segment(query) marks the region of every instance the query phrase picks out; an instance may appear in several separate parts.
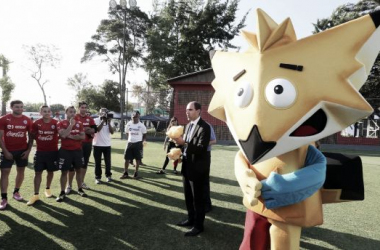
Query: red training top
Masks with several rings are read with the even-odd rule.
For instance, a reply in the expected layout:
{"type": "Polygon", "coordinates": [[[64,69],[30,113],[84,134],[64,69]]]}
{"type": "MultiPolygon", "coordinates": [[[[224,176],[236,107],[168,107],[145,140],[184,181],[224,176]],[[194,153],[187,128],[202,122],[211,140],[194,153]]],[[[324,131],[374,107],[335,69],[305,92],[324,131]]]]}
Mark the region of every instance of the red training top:
{"type": "MultiPolygon", "coordinates": [[[[76,114],[74,118],[77,122],[78,121],[82,122],[84,129],[88,127],[92,128],[91,127],[91,126],[96,125],[94,121],[94,119],[89,116],[85,115],[86,116],[81,116],[80,114],[76,114]]],[[[93,138],[93,136],[86,134],[85,139],[81,142],[92,142],[93,138]]]]}
{"type": "Polygon", "coordinates": [[[40,118],[33,123],[32,129],[32,133],[34,134],[37,145],[37,151],[57,151],[58,149],[58,134],[57,125],[58,121],[54,119],[52,119],[47,123],[44,122],[43,118],[40,118]]]}
{"type": "MultiPolygon", "coordinates": [[[[82,148],[82,141],[80,140],[75,140],[68,138],[61,138],[61,148],[67,150],[81,150],[82,148]]],[[[76,122],[72,128],[70,135],[77,135],[81,133],[82,132],[84,132],[83,125],[80,121],[76,121],[76,122]]],[[[68,120],[63,120],[57,124],[57,127],[58,131],[67,129],[70,123],[68,120]]]]}
{"type": "Polygon", "coordinates": [[[24,115],[20,117],[16,117],[11,114],[7,114],[0,118],[0,130],[3,130],[4,132],[3,140],[8,151],[12,151],[27,150],[27,136],[26,134],[30,132],[32,127],[32,122],[30,118],[24,115]]]}

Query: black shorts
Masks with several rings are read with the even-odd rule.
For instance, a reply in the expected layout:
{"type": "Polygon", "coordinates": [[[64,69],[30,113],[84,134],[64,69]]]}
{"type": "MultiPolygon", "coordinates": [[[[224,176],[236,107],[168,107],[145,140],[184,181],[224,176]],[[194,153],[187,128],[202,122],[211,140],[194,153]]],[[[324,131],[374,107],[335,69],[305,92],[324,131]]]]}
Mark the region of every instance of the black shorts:
{"type": "Polygon", "coordinates": [[[1,152],[0,159],[0,168],[11,168],[14,162],[16,162],[16,166],[19,167],[26,167],[28,164],[28,159],[21,159],[21,154],[27,150],[20,150],[18,151],[13,151],[9,152],[13,155],[13,160],[10,160],[6,159],[3,153],[4,152],[1,152]]]}
{"type": "Polygon", "coordinates": [[[124,153],[124,159],[129,161],[130,160],[136,159],[137,160],[141,160],[143,157],[143,145],[142,141],[133,143],[129,142],[127,145],[127,147],[124,153]]]}
{"type": "Polygon", "coordinates": [[[87,168],[88,164],[92,149],[92,142],[82,142],[82,148],[84,160],[84,168],[87,168]]]}
{"type": "Polygon", "coordinates": [[[46,170],[49,172],[57,171],[58,169],[58,163],[57,165],[58,157],[58,151],[38,151],[35,153],[34,160],[34,166],[35,172],[43,172],[41,171],[46,170]]]}
{"type": "Polygon", "coordinates": [[[82,150],[66,150],[61,148],[58,153],[59,157],[58,162],[58,166],[59,170],[66,171],[73,171],[74,169],[78,169],[83,167],[84,165],[84,159],[82,150]]]}

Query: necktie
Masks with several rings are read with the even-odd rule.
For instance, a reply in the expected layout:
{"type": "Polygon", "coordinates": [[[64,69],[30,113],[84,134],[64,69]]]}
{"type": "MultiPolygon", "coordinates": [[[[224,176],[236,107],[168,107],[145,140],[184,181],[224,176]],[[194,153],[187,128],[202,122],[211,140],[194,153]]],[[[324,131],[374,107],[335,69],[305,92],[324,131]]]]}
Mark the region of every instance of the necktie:
{"type": "Polygon", "coordinates": [[[193,124],[192,122],[189,127],[187,137],[186,142],[189,142],[191,138],[191,132],[193,124]]]}

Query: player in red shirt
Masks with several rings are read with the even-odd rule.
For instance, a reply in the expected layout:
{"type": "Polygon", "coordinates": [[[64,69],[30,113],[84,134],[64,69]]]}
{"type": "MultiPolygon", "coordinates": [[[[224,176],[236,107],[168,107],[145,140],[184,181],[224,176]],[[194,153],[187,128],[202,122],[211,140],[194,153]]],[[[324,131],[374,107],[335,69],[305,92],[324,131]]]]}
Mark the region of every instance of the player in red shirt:
{"type": "Polygon", "coordinates": [[[85,198],[86,195],[82,188],[81,169],[84,164],[84,160],[82,150],[82,140],[84,140],[85,136],[82,123],[74,119],[75,113],[75,109],[72,105],[66,109],[66,120],[59,122],[57,126],[59,135],[61,139],[61,148],[59,149],[59,153],[58,168],[62,171],[60,180],[61,186],[61,194],[56,198],[57,202],[62,202],[65,197],[65,187],[67,180],[67,175],[69,170],[74,169],[77,175],[76,178],[78,186],[78,194],[85,198]]]}
{"type": "Polygon", "coordinates": [[[31,134],[33,140],[36,140],[37,148],[36,153],[34,157],[34,167],[35,171],[34,182],[34,194],[28,202],[27,205],[33,205],[39,198],[39,191],[42,178],[42,174],[43,170],[47,170],[47,179],[46,183],[45,196],[48,198],[52,196],[50,188],[54,174],[54,171],[58,170],[57,159],[58,161],[58,136],[57,123],[59,122],[51,117],[51,110],[49,106],[45,105],[40,107],[40,113],[42,117],[34,122],[32,126],[32,130],[31,134]]]}
{"type": "MultiPolygon", "coordinates": [[[[86,102],[82,101],[78,103],[79,113],[75,115],[75,120],[82,122],[84,129],[85,134],[85,138],[82,142],[82,148],[84,160],[84,165],[82,171],[81,169],[82,187],[84,189],[89,189],[87,185],[86,185],[84,181],[87,170],[87,168],[92,149],[92,143],[94,135],[96,131],[97,127],[93,119],[88,114],[88,106],[86,102]]],[[[75,174],[74,170],[69,173],[69,179],[68,184],[66,190],[66,194],[69,194],[71,192],[72,182],[75,174]]]]}
{"type": "Polygon", "coordinates": [[[24,177],[25,168],[28,164],[28,157],[33,144],[30,133],[32,126],[32,121],[26,116],[22,115],[23,109],[23,102],[19,100],[15,100],[10,103],[12,113],[4,116],[0,118],[0,146],[2,150],[0,162],[1,176],[1,197],[0,210],[5,209],[8,203],[7,197],[7,193],[9,176],[13,163],[16,162],[17,172],[15,183],[15,188],[13,194],[13,198],[19,201],[23,200],[22,196],[20,195],[19,190],[22,184],[24,177]],[[27,139],[27,133],[28,135],[28,142],[27,139]]]}

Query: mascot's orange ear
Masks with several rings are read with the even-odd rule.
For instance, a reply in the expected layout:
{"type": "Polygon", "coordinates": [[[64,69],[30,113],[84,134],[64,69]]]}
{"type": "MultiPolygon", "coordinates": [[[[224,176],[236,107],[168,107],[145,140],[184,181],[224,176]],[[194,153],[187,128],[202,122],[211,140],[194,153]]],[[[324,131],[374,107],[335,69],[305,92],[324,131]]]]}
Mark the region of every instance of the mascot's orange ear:
{"type": "MultiPolygon", "coordinates": [[[[224,104],[222,103],[220,98],[213,98],[210,103],[209,106],[208,112],[215,117],[225,122],[226,122],[225,112],[224,108],[224,104]]],[[[215,50],[210,50],[212,51],[209,51],[210,60],[212,60],[216,52],[215,50]]]]}

